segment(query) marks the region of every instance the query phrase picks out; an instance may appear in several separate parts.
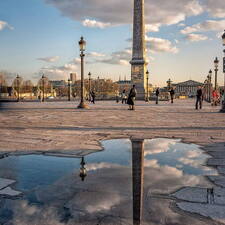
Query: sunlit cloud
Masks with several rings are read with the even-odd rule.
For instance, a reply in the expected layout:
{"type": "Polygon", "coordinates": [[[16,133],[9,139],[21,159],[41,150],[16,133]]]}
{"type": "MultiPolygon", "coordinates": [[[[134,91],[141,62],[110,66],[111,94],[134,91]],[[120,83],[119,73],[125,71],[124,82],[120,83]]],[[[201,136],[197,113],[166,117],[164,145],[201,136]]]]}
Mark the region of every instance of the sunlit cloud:
{"type": "Polygon", "coordinates": [[[51,63],[54,62],[58,61],[60,57],[58,56],[54,56],[50,57],[46,57],[38,58],[36,59],[38,60],[51,63]]]}
{"type": "Polygon", "coordinates": [[[83,21],[82,22],[83,26],[93,28],[99,28],[103,29],[107,27],[111,26],[111,23],[105,23],[94,20],[86,19],[83,21]]]}
{"type": "Polygon", "coordinates": [[[10,25],[5,21],[0,20],[0,31],[6,28],[11,29],[9,30],[13,30],[15,28],[10,25]]]}
{"type": "Polygon", "coordinates": [[[203,41],[208,39],[208,37],[204,35],[200,34],[187,34],[185,37],[185,39],[190,41],[193,42],[203,41]]]}

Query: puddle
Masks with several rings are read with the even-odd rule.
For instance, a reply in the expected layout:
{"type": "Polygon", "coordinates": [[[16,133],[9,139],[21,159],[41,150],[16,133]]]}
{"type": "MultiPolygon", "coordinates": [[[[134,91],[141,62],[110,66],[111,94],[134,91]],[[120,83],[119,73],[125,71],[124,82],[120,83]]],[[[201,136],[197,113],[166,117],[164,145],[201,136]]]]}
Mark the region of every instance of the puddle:
{"type": "MultiPolygon", "coordinates": [[[[132,224],[132,148],[131,141],[127,139],[103,141],[104,151],[92,153],[83,157],[85,163],[83,166],[86,170],[87,176],[85,176],[83,182],[80,176],[80,171],[82,158],[72,158],[37,155],[11,156],[0,160],[0,177],[15,180],[16,184],[10,185],[13,189],[23,192],[23,196],[17,199],[6,199],[2,200],[0,210],[0,224],[32,225],[37,224],[42,225],[87,224],[132,224]]],[[[181,221],[188,218],[191,224],[204,224],[197,219],[175,213],[169,206],[173,201],[169,199],[157,199],[157,195],[168,194],[184,186],[205,186],[210,187],[211,184],[203,176],[216,174],[215,169],[204,166],[206,159],[209,157],[201,152],[198,145],[181,143],[180,140],[165,139],[161,139],[145,140],[144,145],[144,187],[143,210],[143,223],[151,224],[185,224],[181,221]],[[155,214],[156,207],[161,212],[155,214]],[[165,221],[174,221],[169,223],[165,221]],[[166,206],[166,210],[162,209],[166,206]]]]}

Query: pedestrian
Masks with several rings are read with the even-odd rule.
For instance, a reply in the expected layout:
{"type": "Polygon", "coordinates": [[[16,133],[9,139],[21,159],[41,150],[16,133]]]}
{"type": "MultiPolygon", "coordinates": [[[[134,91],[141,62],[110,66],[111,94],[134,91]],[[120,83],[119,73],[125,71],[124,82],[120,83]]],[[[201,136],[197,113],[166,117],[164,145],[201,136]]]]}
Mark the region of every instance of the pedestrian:
{"type": "Polygon", "coordinates": [[[173,103],[175,92],[173,88],[171,88],[169,92],[170,92],[171,103],[173,104],[173,103]]]}
{"type": "Polygon", "coordinates": [[[129,106],[129,110],[134,110],[135,108],[134,109],[135,100],[137,93],[135,86],[134,84],[129,93],[129,94],[128,98],[127,103],[129,106]]]}
{"type": "Polygon", "coordinates": [[[115,94],[116,98],[116,103],[119,103],[119,91],[117,90],[115,94]]]}
{"type": "Polygon", "coordinates": [[[124,89],[121,95],[122,99],[122,104],[125,103],[125,105],[127,101],[126,90],[124,89]]]}
{"type": "Polygon", "coordinates": [[[158,104],[159,96],[159,88],[157,88],[155,93],[156,95],[156,104],[158,104]]]}
{"type": "Polygon", "coordinates": [[[95,103],[95,99],[96,95],[94,91],[92,91],[91,94],[91,101],[94,105],[95,103]]]}
{"type": "Polygon", "coordinates": [[[196,110],[198,110],[198,105],[201,110],[202,108],[202,101],[203,93],[201,87],[199,86],[197,90],[196,97],[196,110]]]}

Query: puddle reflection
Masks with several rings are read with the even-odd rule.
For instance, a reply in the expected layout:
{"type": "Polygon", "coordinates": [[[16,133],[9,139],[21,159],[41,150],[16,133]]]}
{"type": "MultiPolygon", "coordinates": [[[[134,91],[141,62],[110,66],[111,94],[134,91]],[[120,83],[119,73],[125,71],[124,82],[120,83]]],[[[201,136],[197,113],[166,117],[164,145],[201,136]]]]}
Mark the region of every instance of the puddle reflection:
{"type": "Polygon", "coordinates": [[[0,177],[16,180],[16,184],[11,187],[24,193],[23,197],[14,200],[4,199],[1,204],[0,211],[0,223],[4,224],[27,225],[38,225],[91,224],[158,224],[185,224],[200,225],[206,224],[188,215],[179,214],[170,208],[173,200],[156,196],[160,194],[168,194],[183,186],[211,186],[203,175],[217,173],[213,169],[203,166],[205,161],[208,156],[203,154],[197,145],[180,143],[180,140],[161,139],[145,140],[124,140],[111,140],[102,142],[105,151],[85,155],[85,150],[83,157],[71,158],[38,155],[20,156],[12,156],[0,160],[0,177]]]}

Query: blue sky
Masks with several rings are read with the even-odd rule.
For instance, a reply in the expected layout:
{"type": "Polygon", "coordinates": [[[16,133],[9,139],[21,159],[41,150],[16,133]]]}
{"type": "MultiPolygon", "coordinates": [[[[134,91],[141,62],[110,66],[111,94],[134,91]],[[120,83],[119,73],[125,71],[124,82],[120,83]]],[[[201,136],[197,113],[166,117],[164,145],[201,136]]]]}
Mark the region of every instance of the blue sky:
{"type": "MultiPolygon", "coordinates": [[[[116,80],[120,76],[130,78],[130,74],[131,44],[128,40],[132,35],[132,0],[109,0],[105,2],[98,0],[66,0],[62,1],[56,0],[9,0],[0,2],[0,70],[13,75],[17,73],[26,79],[37,80],[43,72],[51,79],[67,79],[71,71],[80,74],[78,41],[82,34],[87,42],[86,58],[86,73],[91,71],[94,77],[100,76],[116,80]]],[[[209,69],[213,67],[213,61],[216,55],[222,62],[222,45],[219,37],[225,28],[225,7],[224,0],[172,0],[168,1],[162,0],[145,0],[146,6],[146,23],[147,57],[149,61],[150,81],[153,85],[162,86],[170,78],[175,82],[183,81],[191,78],[203,82],[207,75],[209,69]]],[[[223,84],[222,64],[220,62],[219,83],[223,84]]]]}

